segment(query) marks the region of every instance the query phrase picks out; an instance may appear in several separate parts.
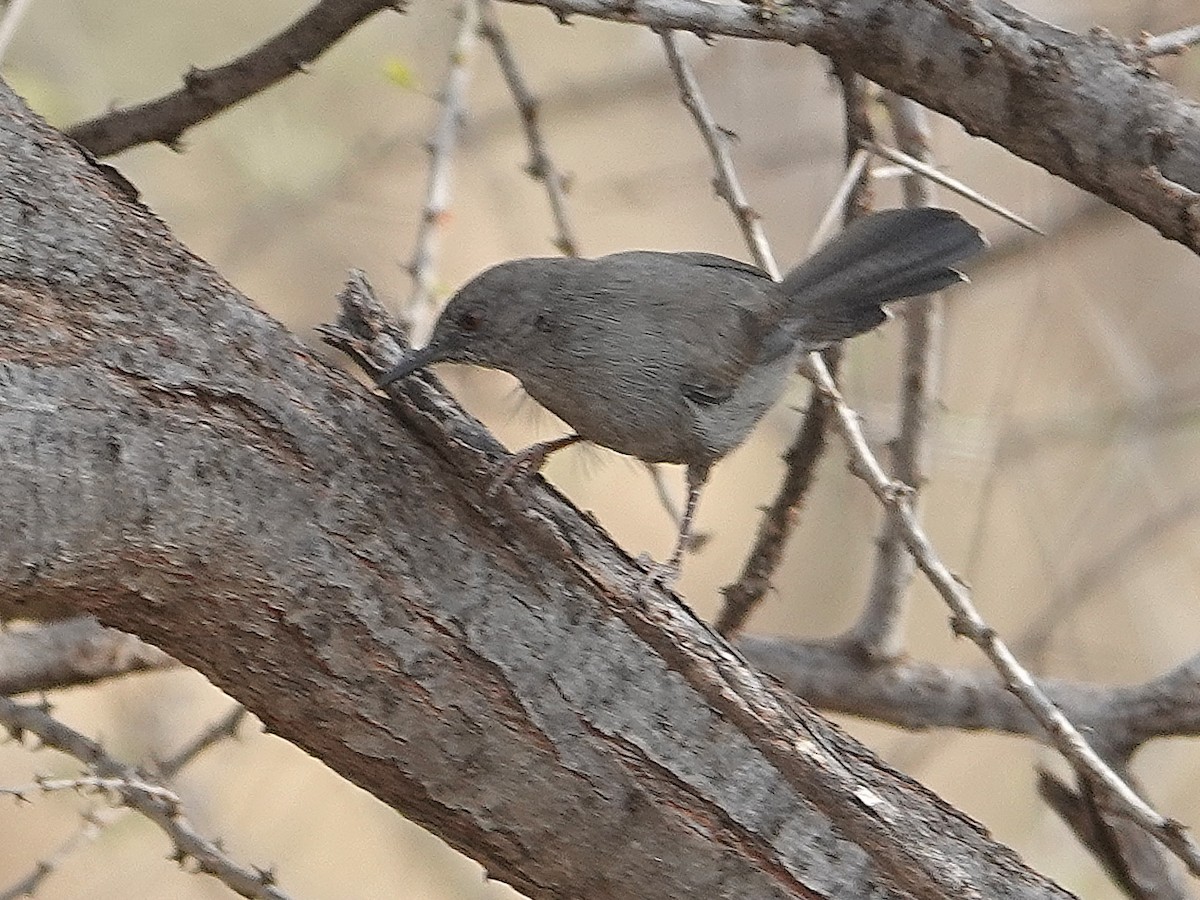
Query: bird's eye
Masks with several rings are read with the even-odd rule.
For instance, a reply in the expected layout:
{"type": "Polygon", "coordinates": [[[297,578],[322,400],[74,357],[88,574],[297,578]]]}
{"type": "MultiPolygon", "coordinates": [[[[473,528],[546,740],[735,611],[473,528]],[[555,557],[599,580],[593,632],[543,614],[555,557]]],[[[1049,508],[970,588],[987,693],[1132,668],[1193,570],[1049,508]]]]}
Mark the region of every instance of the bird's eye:
{"type": "Polygon", "coordinates": [[[458,320],[458,324],[461,329],[466,332],[473,332],[478,330],[481,324],[481,318],[476,312],[470,311],[466,311],[459,316],[458,320]]]}

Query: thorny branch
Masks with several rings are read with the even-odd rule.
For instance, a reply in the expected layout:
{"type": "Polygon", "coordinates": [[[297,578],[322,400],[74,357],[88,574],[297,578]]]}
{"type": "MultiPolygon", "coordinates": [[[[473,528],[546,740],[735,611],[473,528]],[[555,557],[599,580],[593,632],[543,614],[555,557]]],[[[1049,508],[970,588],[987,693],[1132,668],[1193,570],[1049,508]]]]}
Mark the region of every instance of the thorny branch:
{"type": "Polygon", "coordinates": [[[182,89],[141,104],[111,111],[67,129],[66,134],[96,156],[105,157],[144,143],[158,142],[177,149],[185,131],[290,76],[300,72],[356,26],[385,8],[404,12],[405,0],[323,0],[283,31],[237,59],[212,69],[191,68],[184,76],[182,89]]]}
{"type": "MultiPolygon", "coordinates": [[[[824,396],[813,390],[796,436],[784,454],[785,474],[775,497],[765,509],[752,546],[736,580],[723,589],[724,600],[714,627],[725,636],[737,633],[769,589],[772,577],[780,564],[787,541],[796,525],[797,515],[812,485],[818,463],[826,450],[829,412],[824,396]]],[[[841,86],[845,121],[847,167],[841,183],[822,221],[822,226],[839,218],[848,220],[864,212],[869,204],[870,179],[865,152],[859,149],[862,142],[871,139],[872,128],[867,110],[867,85],[855,73],[843,67],[834,67],[841,86]]],[[[842,348],[834,347],[822,352],[832,373],[836,374],[842,358],[842,348]]],[[[730,164],[727,178],[737,184],[737,177],[730,164]]],[[[721,161],[714,155],[714,162],[720,171],[721,161]]],[[[816,242],[825,228],[819,226],[816,242]]]]}
{"type": "Polygon", "coordinates": [[[952,611],[954,632],[975,642],[1051,738],[1052,743],[1085,781],[1104,793],[1114,809],[1127,816],[1156,837],[1185,863],[1192,873],[1200,876],[1200,850],[1178,822],[1163,817],[1142,800],[1086,742],[1076,727],[1057,709],[975,608],[967,588],[940,559],[917,520],[909,502],[909,488],[888,478],[870,449],[860,427],[858,415],[846,404],[819,354],[807,356],[807,374],[832,404],[835,412],[835,424],[849,451],[851,472],[866,482],[891,516],[895,517],[900,535],[918,565],[952,611]]]}
{"type": "Polygon", "coordinates": [[[579,244],[566,207],[567,178],[557,167],[549,154],[539,123],[540,104],[529,88],[521,71],[506,34],[501,25],[492,0],[482,0],[480,33],[490,45],[518,111],[530,154],[529,162],[526,170],[530,176],[544,185],[556,229],[554,243],[557,249],[566,256],[579,256],[579,244]]]}
{"type": "Polygon", "coordinates": [[[462,0],[459,10],[460,24],[451,50],[449,65],[441,95],[441,112],[427,147],[430,158],[424,203],[418,225],[413,255],[408,268],[414,283],[408,310],[410,317],[427,315],[436,298],[436,269],[440,232],[447,216],[450,201],[452,162],[465,113],[466,91],[470,76],[470,68],[479,28],[480,0],[462,0]]]}
{"type": "MultiPolygon", "coordinates": [[[[49,855],[39,860],[30,872],[6,890],[0,892],[0,900],[16,900],[16,898],[32,896],[42,882],[62,867],[71,856],[97,839],[106,828],[123,818],[133,807],[92,807],[84,812],[79,827],[49,855]]],[[[163,779],[170,780],[206,749],[225,739],[235,737],[239,725],[246,715],[245,707],[236,705],[226,714],[211,724],[186,745],[166,760],[159,763],[156,768],[163,779]]]]}
{"type": "MultiPolygon", "coordinates": [[[[851,472],[866,482],[883,505],[896,535],[954,613],[953,626],[957,634],[967,637],[977,644],[1011,688],[1050,737],[1052,743],[1074,767],[1082,779],[1104,793],[1121,812],[1139,824],[1183,860],[1193,874],[1200,875],[1200,848],[1189,838],[1179,823],[1166,819],[1145,803],[1084,739],[1079,732],[1043,692],[974,607],[968,591],[939,558],[920,525],[914,510],[911,486],[887,476],[863,436],[857,414],[845,403],[822,356],[811,352],[802,368],[834,412],[834,424],[848,447],[851,472]]],[[[704,108],[694,100],[687,104],[705,136],[719,173],[718,183],[730,184],[730,160],[713,149],[720,146],[711,140],[711,118],[700,115],[704,108]]],[[[695,98],[695,83],[689,87],[682,74],[687,70],[675,69],[683,91],[695,98]]],[[[676,66],[683,62],[675,52],[671,65],[676,66]]],[[[664,37],[671,58],[670,34],[664,37]]],[[[732,204],[734,196],[731,192],[726,198],[732,204]]]]}
{"type": "MultiPolygon", "coordinates": [[[[236,863],[213,842],[200,836],[175,803],[165,799],[159,788],[149,791],[141,787],[146,778],[132,768],[109,756],[97,743],[53,718],[44,706],[24,705],[0,696],[0,723],[17,737],[32,733],[45,745],[74,757],[102,778],[112,780],[123,804],[139,812],[161,829],[173,843],[178,861],[182,864],[189,859],[194,859],[200,871],[212,875],[241,896],[274,900],[286,900],[287,895],[274,884],[274,877],[269,870],[250,870],[236,863]]],[[[195,744],[197,752],[209,743],[195,744]]]]}
{"type": "MultiPolygon", "coordinates": [[[[926,478],[930,418],[938,398],[937,380],[942,320],[939,296],[912,298],[897,306],[903,326],[903,344],[900,383],[900,426],[890,446],[893,477],[913,489],[912,504],[916,511],[917,494],[926,478]]],[[[903,652],[905,615],[915,567],[900,538],[894,518],[886,516],[881,525],[874,568],[864,608],[850,635],[865,656],[877,659],[894,659],[903,652]]],[[[927,164],[929,155],[927,117],[923,107],[889,92],[884,98],[897,142],[905,153],[927,164]]],[[[928,181],[912,172],[903,180],[904,202],[910,208],[930,205],[934,198],[928,181]]]]}

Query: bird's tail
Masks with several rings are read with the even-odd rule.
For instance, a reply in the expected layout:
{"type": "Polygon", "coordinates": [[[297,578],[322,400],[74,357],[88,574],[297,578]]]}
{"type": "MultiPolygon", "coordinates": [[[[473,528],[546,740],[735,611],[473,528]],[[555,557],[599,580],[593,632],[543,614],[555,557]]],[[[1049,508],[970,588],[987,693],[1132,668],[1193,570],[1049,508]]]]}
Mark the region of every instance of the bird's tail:
{"type": "Polygon", "coordinates": [[[881,306],[889,301],[931,293],[966,279],[953,266],[984,250],[986,242],[980,232],[952,210],[930,208],[886,210],[857,220],[784,278],[782,287],[790,302],[788,317],[796,325],[795,339],[813,348],[869,331],[887,318],[881,306]]]}

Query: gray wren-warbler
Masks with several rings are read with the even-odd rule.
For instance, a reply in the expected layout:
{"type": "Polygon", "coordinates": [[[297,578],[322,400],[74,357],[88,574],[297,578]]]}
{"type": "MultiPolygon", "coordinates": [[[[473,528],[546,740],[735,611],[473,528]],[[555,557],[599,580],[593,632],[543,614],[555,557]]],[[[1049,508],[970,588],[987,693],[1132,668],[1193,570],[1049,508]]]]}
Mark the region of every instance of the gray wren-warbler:
{"type": "Polygon", "coordinates": [[[949,209],[886,210],[857,220],[777,284],[755,266],[709,253],[628,251],[593,259],[533,258],[502,262],[470,280],[446,305],[427,344],[378,380],[381,388],[435,362],[466,362],[516,375],[529,394],[575,430],[572,435],[534,445],[516,456],[505,472],[539,468],[550,453],[579,441],[589,441],[648,462],[686,464],[689,493],[674,551],[660,577],[675,577],[686,545],[700,490],[713,464],[739,445],[781,393],[801,354],[872,329],[886,319],[882,303],[934,292],[964,279],[952,266],[980,252],[987,244],[977,229],[949,209]]]}

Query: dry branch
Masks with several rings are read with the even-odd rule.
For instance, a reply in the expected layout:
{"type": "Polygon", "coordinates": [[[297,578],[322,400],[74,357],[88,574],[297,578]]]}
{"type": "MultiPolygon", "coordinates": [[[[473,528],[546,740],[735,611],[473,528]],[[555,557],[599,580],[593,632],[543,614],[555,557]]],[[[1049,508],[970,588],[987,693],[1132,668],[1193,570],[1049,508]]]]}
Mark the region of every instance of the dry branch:
{"type": "Polygon", "coordinates": [[[138,105],[114,110],[67,129],[67,135],[97,156],[108,156],[137,145],[158,142],[176,149],[185,131],[293,75],[301,72],[353,28],[382,9],[404,10],[405,0],[323,0],[283,31],[233,61],[212,69],[191,68],[184,76],[182,89],[138,105]]]}
{"type": "Polygon", "coordinates": [[[93,619],[84,617],[40,624],[30,627],[10,628],[0,632],[0,696],[92,683],[131,672],[174,667],[178,664],[166,654],[128,634],[103,627],[93,619]]]}

